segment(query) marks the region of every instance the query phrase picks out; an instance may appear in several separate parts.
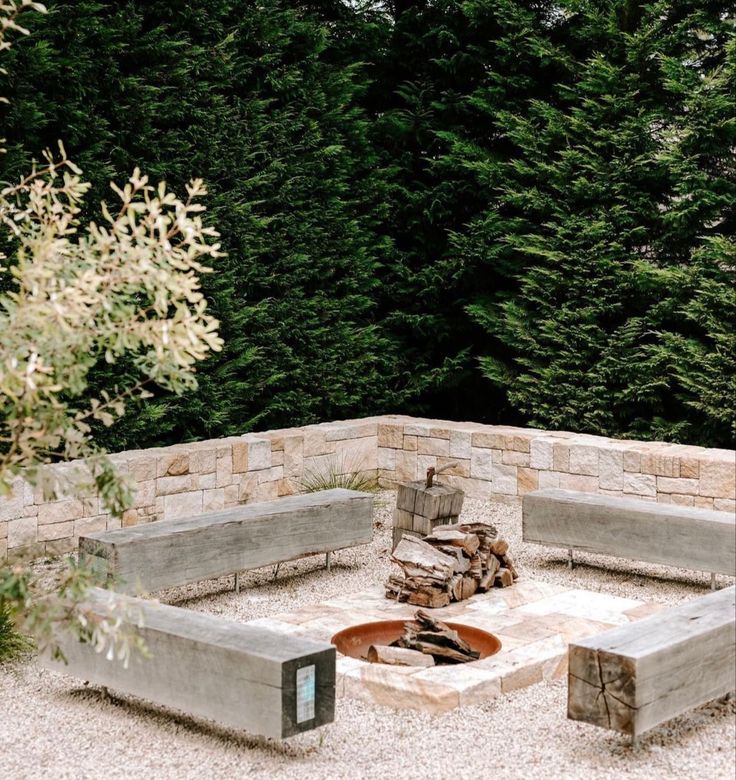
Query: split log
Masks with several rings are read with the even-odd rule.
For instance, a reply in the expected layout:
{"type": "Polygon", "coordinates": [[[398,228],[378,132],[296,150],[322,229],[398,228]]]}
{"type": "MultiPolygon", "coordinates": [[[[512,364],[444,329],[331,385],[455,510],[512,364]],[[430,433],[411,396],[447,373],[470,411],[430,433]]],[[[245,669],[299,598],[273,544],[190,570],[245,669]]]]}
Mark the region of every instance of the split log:
{"type": "Polygon", "coordinates": [[[478,588],[478,581],[472,577],[466,575],[463,577],[462,588],[462,599],[466,599],[474,595],[478,588]]]}
{"type": "Polygon", "coordinates": [[[465,533],[455,530],[444,530],[438,531],[436,528],[432,533],[426,537],[424,541],[432,545],[437,545],[459,547],[463,550],[468,557],[474,555],[480,546],[480,541],[477,535],[465,533]]]}
{"type": "Polygon", "coordinates": [[[472,578],[478,581],[482,580],[483,573],[482,566],[482,562],[480,556],[476,554],[471,557],[470,560],[469,573],[472,578]]]}
{"type": "Polygon", "coordinates": [[[478,659],[481,655],[472,649],[453,629],[420,610],[415,614],[416,622],[405,623],[404,632],[395,644],[401,648],[416,650],[430,655],[439,663],[463,663],[478,659]]]}
{"type": "Polygon", "coordinates": [[[444,581],[450,578],[454,572],[455,559],[439,551],[422,540],[411,537],[404,537],[399,543],[391,556],[392,560],[400,565],[406,576],[419,576],[430,577],[444,581]]]}
{"type": "Polygon", "coordinates": [[[508,587],[513,585],[513,577],[509,569],[504,567],[500,568],[495,577],[494,584],[500,587],[508,587]]]}
{"type": "Polygon", "coordinates": [[[435,665],[434,658],[430,655],[417,650],[399,647],[376,645],[371,645],[368,650],[367,655],[367,660],[371,663],[380,663],[399,666],[425,667],[430,667],[435,665]]]}
{"type": "Polygon", "coordinates": [[[500,568],[500,564],[495,555],[489,556],[488,565],[486,572],[478,584],[478,592],[485,592],[493,587],[496,575],[500,568]]]}
{"type": "Polygon", "coordinates": [[[469,570],[470,566],[470,561],[463,553],[462,548],[442,545],[436,545],[436,548],[449,556],[455,557],[456,561],[454,568],[455,573],[461,574],[469,570]]]}
{"type": "Polygon", "coordinates": [[[493,541],[490,548],[493,553],[498,556],[504,556],[508,552],[509,546],[508,542],[503,539],[497,539],[493,541]]]}

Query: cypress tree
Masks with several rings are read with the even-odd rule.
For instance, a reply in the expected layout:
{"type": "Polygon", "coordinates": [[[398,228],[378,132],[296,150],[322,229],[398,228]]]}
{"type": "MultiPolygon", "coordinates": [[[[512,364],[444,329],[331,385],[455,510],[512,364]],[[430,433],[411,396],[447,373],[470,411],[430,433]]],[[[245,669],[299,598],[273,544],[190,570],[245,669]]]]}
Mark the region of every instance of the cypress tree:
{"type": "Polygon", "coordinates": [[[115,448],[185,440],[360,414],[391,406],[398,384],[392,372],[392,345],[382,334],[374,316],[375,272],[384,245],[374,237],[373,223],[381,217],[381,187],[368,137],[368,124],[357,102],[366,82],[360,66],[345,61],[341,40],[332,49],[331,26],[312,11],[271,0],[264,2],[84,2],[52,2],[48,18],[34,21],[34,35],[16,47],[6,126],[10,151],[2,166],[4,179],[28,168],[30,156],[60,136],[94,185],[94,196],[107,197],[107,181],[121,179],[137,164],[155,180],[163,178],[179,190],[192,174],[209,183],[208,217],[220,230],[226,255],[205,280],[205,292],[222,324],[226,350],[202,367],[199,392],[184,398],[159,397],[128,418],[104,440],[115,448]]]}
{"type": "MultiPolygon", "coordinates": [[[[500,247],[515,285],[499,299],[478,299],[469,310],[500,345],[480,360],[486,376],[507,389],[509,400],[534,425],[607,434],[719,444],[729,440],[723,394],[733,386],[733,362],[727,349],[733,325],[733,301],[727,279],[731,262],[726,257],[733,232],[733,89],[724,47],[733,23],[724,3],[688,4],[614,2],[571,4],[570,79],[556,85],[548,99],[531,101],[524,110],[499,117],[517,150],[506,164],[497,212],[514,218],[512,232],[495,231],[496,216],[485,221],[484,243],[500,247]]],[[[471,243],[464,253],[480,250],[471,243]]]]}

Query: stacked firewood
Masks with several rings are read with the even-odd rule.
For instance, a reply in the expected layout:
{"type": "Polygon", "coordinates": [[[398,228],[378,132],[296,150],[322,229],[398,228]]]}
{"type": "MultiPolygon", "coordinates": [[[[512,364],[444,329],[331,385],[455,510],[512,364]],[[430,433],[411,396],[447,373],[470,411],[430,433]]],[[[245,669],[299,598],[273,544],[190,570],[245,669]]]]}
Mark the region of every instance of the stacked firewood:
{"type": "Polygon", "coordinates": [[[495,527],[482,523],[437,525],[431,534],[423,538],[403,537],[390,557],[403,570],[401,575],[391,574],[386,585],[386,597],[419,606],[433,608],[446,606],[451,602],[468,598],[477,592],[485,592],[494,586],[505,587],[511,586],[518,575],[505,540],[498,538],[495,527]]]}
{"type": "Polygon", "coordinates": [[[389,646],[372,645],[368,651],[367,658],[372,663],[381,663],[393,665],[426,667],[438,664],[451,664],[464,663],[478,660],[480,654],[461,638],[457,632],[444,623],[434,618],[421,610],[415,612],[415,621],[405,623],[403,634],[389,646]]]}

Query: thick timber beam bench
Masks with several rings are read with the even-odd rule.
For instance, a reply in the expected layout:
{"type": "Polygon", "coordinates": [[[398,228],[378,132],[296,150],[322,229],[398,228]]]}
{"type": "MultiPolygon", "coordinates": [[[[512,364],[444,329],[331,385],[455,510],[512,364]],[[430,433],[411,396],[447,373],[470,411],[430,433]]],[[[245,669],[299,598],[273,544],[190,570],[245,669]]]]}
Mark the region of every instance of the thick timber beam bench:
{"type": "Polygon", "coordinates": [[[93,615],[114,620],[121,617],[123,630],[136,630],[142,637],[150,658],[133,651],[127,666],[117,658],[110,659],[70,633],[61,636],[60,647],[67,661],[55,660],[47,653],[40,658],[45,666],[114,690],[130,694],[232,727],[274,738],[287,737],[333,721],[335,698],[335,647],[327,643],[233,622],[209,615],[93,588],[86,595],[86,603],[93,615]]]}
{"type": "Polygon", "coordinates": [[[570,569],[573,562],[573,550],[577,550],[710,572],[713,588],[716,572],[736,577],[736,517],[730,513],[624,498],[555,489],[543,489],[526,494],[522,500],[523,541],[533,543],[568,548],[570,569]]]}
{"type": "Polygon", "coordinates": [[[183,519],[157,521],[149,524],[81,536],[79,540],[80,556],[113,579],[113,588],[129,593],[150,592],[231,574],[238,572],[372,542],[373,495],[339,488],[239,506],[226,510],[183,519]]]}
{"type": "Polygon", "coordinates": [[[658,613],[651,617],[612,629],[569,646],[568,718],[586,722],[630,735],[636,740],[640,734],[669,719],[707,702],[728,694],[736,688],[736,588],[732,586],[658,613]]]}

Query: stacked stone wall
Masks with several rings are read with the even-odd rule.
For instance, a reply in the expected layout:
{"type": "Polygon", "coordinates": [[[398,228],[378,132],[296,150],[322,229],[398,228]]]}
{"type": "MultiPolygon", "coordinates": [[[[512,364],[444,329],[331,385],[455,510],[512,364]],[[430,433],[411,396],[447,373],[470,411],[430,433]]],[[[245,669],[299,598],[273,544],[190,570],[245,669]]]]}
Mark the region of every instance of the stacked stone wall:
{"type": "Polygon", "coordinates": [[[133,506],[119,519],[104,513],[96,495],[67,495],[49,501],[19,477],[10,496],[0,499],[0,561],[23,554],[37,556],[63,553],[75,549],[80,534],[219,510],[248,502],[269,500],[301,491],[311,476],[358,472],[376,475],[383,487],[394,487],[400,482],[421,478],[429,467],[458,462],[440,478],[464,490],[470,496],[514,503],[525,493],[538,488],[553,487],[612,495],[622,495],[731,512],[736,511],[736,452],[681,445],[618,440],[586,435],[388,415],[279,430],[155,449],[124,452],[111,456],[120,471],[129,475],[135,490],[133,506]]]}

